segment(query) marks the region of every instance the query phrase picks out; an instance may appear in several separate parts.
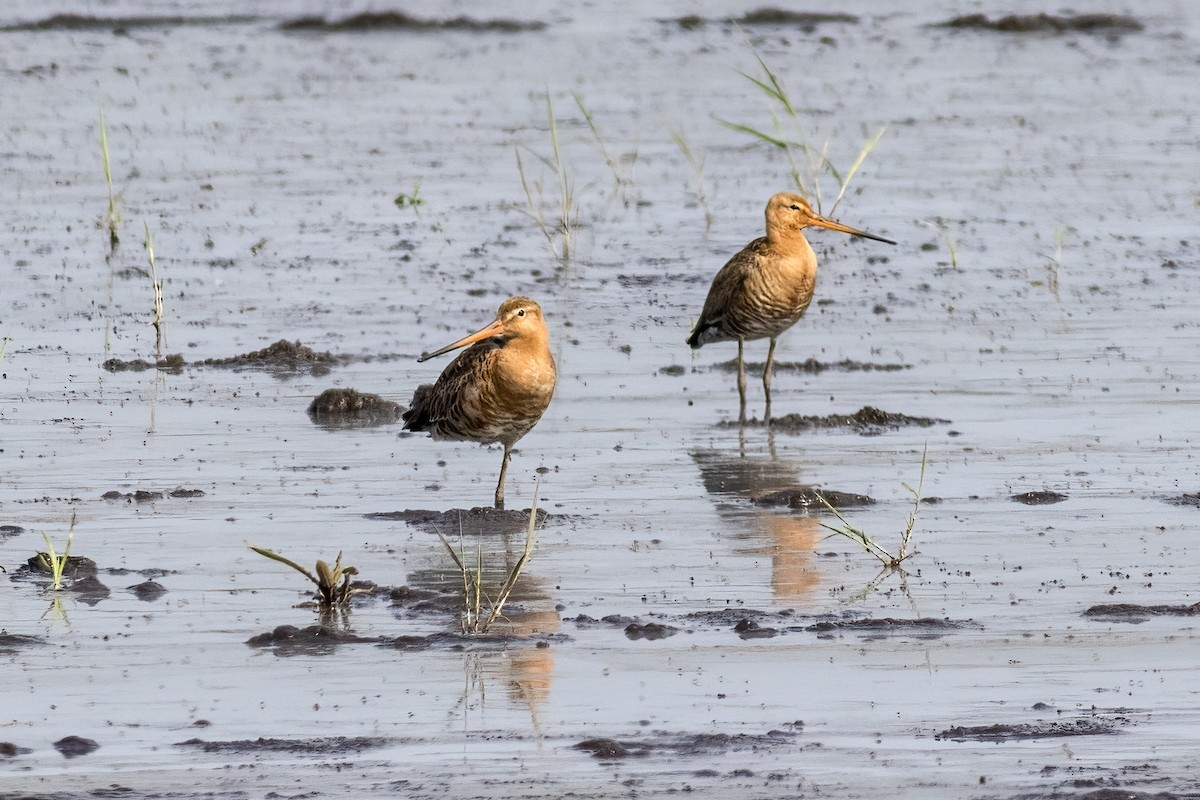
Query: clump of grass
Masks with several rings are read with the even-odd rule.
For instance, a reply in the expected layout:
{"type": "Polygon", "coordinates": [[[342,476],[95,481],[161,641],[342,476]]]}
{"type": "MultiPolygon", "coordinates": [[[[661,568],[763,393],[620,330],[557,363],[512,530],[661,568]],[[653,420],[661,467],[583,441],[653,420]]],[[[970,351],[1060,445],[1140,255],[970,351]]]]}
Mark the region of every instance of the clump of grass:
{"type": "Polygon", "coordinates": [[[486,634],[494,623],[499,619],[523,569],[531,557],[536,538],[535,527],[537,516],[537,496],[539,484],[535,484],[523,552],[506,575],[494,599],[488,595],[483,586],[482,548],[477,547],[474,565],[469,565],[460,534],[459,547],[457,551],[439,530],[438,535],[460,573],[462,581],[463,610],[460,616],[460,629],[462,633],[470,635],[486,634]]]}
{"type": "Polygon", "coordinates": [[[263,556],[289,566],[308,578],[316,587],[316,598],[321,611],[328,611],[338,606],[347,606],[353,595],[359,591],[351,586],[351,578],[359,573],[356,567],[342,565],[343,553],[339,552],[332,567],[322,560],[316,560],[315,573],[288,558],[265,548],[249,545],[250,549],[263,556]]]}
{"type": "Polygon", "coordinates": [[[165,345],[165,331],[163,285],[157,274],[154,247],[148,223],[144,223],[145,227],[145,237],[144,246],[147,254],[153,299],[153,307],[154,319],[152,323],[156,333],[156,354],[161,360],[165,345]]]}
{"type": "Polygon", "coordinates": [[[76,513],[73,511],[64,551],[61,555],[57,553],[54,545],[48,534],[43,532],[43,536],[46,546],[46,551],[37,553],[38,562],[51,576],[52,581],[51,588],[55,591],[61,590],[63,576],[70,557],[70,551],[73,541],[73,535],[76,522],[76,513]]]}
{"type": "Polygon", "coordinates": [[[819,149],[809,144],[802,116],[778,77],[752,45],[751,49],[762,73],[762,78],[739,72],[768,98],[772,123],[771,131],[718,118],[721,124],[778,148],[785,154],[794,183],[799,193],[812,201],[819,213],[832,215],[845,195],[851,180],[886,131],[886,125],[869,137],[850,167],[843,171],[839,170],[828,157],[828,139],[819,149]],[[827,213],[823,209],[821,179],[822,174],[832,177],[839,187],[833,203],[827,213]],[[792,131],[786,129],[786,122],[791,122],[792,131]]]}
{"type": "Polygon", "coordinates": [[[531,182],[527,177],[519,148],[516,152],[517,165],[521,183],[529,209],[528,213],[545,237],[556,257],[565,262],[569,260],[573,247],[573,238],[579,215],[575,206],[573,185],[562,157],[559,140],[557,124],[551,97],[547,92],[546,104],[551,153],[549,159],[529,151],[553,173],[557,198],[557,220],[549,221],[544,212],[544,187],[541,177],[531,182]]]}
{"type": "Polygon", "coordinates": [[[402,209],[409,208],[419,214],[419,208],[425,204],[424,198],[420,196],[420,185],[416,184],[410,193],[399,193],[393,200],[395,207],[402,209]]]}
{"type": "Polygon", "coordinates": [[[880,561],[883,570],[880,576],[894,572],[904,572],[902,565],[905,561],[913,556],[916,552],[909,549],[917,517],[920,509],[927,459],[927,443],[923,451],[918,486],[914,489],[906,483],[901,484],[914,497],[914,503],[902,531],[899,545],[895,553],[886,549],[865,532],[855,527],[832,505],[822,496],[818,494],[818,498],[825,508],[834,514],[840,525],[834,526],[823,522],[819,523],[834,534],[843,536],[859,544],[869,553],[880,561]]]}
{"type": "MultiPolygon", "coordinates": [[[[572,96],[590,131],[597,147],[612,175],[616,191],[623,196],[626,190],[632,182],[631,175],[621,169],[619,161],[610,154],[601,135],[593,115],[585,105],[583,99],[579,93],[573,92],[572,96]]],[[[632,164],[636,162],[636,149],[630,159],[630,173],[632,170],[632,164]]]]}
{"type": "Polygon", "coordinates": [[[713,222],[713,215],[707,201],[704,189],[704,166],[705,158],[694,153],[682,132],[674,127],[670,127],[670,134],[672,138],[692,170],[695,183],[694,193],[703,210],[706,224],[706,232],[710,230],[713,222]]]}
{"type": "Polygon", "coordinates": [[[101,107],[99,113],[99,133],[104,173],[108,190],[108,208],[101,225],[108,230],[109,237],[110,253],[114,252],[119,245],[118,226],[121,220],[121,215],[117,207],[117,197],[114,191],[112,182],[109,151],[104,113],[101,107]]]}

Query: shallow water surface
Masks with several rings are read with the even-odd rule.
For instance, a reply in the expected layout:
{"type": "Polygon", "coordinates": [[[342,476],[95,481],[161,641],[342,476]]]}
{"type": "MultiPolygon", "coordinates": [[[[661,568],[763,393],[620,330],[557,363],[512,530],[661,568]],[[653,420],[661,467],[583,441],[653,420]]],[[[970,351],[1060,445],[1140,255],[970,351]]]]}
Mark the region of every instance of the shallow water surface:
{"type": "MultiPolygon", "coordinates": [[[[291,19],[335,16],[320,4],[200,5],[60,2],[0,18],[3,81],[5,206],[0,431],[0,584],[3,600],[0,795],[183,797],[294,795],[605,797],[685,791],[715,797],[1082,797],[1109,789],[1131,797],[1194,795],[1196,765],[1197,439],[1195,108],[1200,107],[1199,16],[1187,3],[1158,0],[1133,10],[1142,28],[1016,32],[937,25],[981,8],[954,0],[907,12],[851,2],[852,19],[730,25],[743,7],[715,2],[606,10],[582,4],[451,5],[422,19],[539,22],[545,27],[454,24],[370,30],[285,29],[291,19]],[[344,427],[313,423],[305,409],[323,389],[345,386],[403,403],[446,362],[414,358],[488,322],[502,298],[521,292],[544,305],[561,376],[556,398],[509,468],[508,506],[548,512],[512,601],[490,637],[456,636],[453,566],[432,524],[413,524],[392,512],[470,510],[491,500],[500,451],[402,433],[398,422],[344,427]],[[798,102],[806,133],[841,169],[886,124],[835,216],[900,243],[895,247],[814,231],[821,272],[814,306],[779,343],[773,413],[826,418],[872,408],[929,422],[859,429],[738,426],[730,344],[690,352],[684,342],[714,272],[760,229],[766,197],[793,186],[785,155],[719,121],[771,128],[756,52],[798,102]],[[339,553],[375,586],[313,641],[303,631],[319,622],[302,576],[248,550],[249,542],[309,564],[339,553]],[[568,260],[558,260],[530,215],[516,160],[555,214],[547,91],[578,217],[568,260]],[[812,487],[863,497],[842,507],[845,520],[894,550],[912,508],[925,458],[907,573],[881,572],[875,558],[823,526],[841,523],[810,500],[812,487]],[[18,569],[51,537],[60,549],[76,513],[72,554],[93,559],[103,590],[53,592],[18,569]],[[108,371],[105,360],[155,359],[145,226],[165,285],[167,351],[187,361],[182,370],[108,371]],[[329,364],[200,364],[260,350],[284,338],[334,356],[329,364]],[[104,107],[121,243],[110,252],[96,115],[104,107]],[[62,11],[93,21],[29,26],[62,11]]],[[[524,547],[521,516],[481,533],[464,520],[461,544],[497,582],[524,547]]],[[[1018,0],[990,17],[1046,10],[1018,0]]],[[[751,414],[761,415],[761,385],[750,380],[751,414]]],[[[434,517],[452,542],[460,541],[451,516],[434,517]]]]}

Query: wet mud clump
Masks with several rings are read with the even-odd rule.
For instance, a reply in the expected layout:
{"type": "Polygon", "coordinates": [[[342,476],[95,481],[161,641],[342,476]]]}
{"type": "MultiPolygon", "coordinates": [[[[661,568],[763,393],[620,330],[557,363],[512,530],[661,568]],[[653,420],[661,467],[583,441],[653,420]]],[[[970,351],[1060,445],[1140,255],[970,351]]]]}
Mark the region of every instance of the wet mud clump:
{"type": "Polygon", "coordinates": [[[626,637],[631,640],[648,640],[652,641],[665,639],[675,635],[680,631],[677,627],[651,622],[649,623],[632,623],[627,626],[624,631],[626,637]]]}
{"type": "Polygon", "coordinates": [[[834,490],[821,489],[811,486],[799,486],[792,488],[778,490],[759,496],[753,497],[752,501],[757,505],[766,506],[784,506],[794,509],[825,509],[822,499],[830,505],[838,509],[873,505],[876,501],[870,496],[834,490]]]}
{"type": "Polygon", "coordinates": [[[575,749],[591,753],[595,758],[605,760],[623,758],[634,754],[639,755],[645,755],[647,751],[643,750],[632,751],[615,739],[605,738],[594,738],[582,741],[574,745],[575,749]]]}
{"type": "Polygon", "coordinates": [[[7,525],[0,525],[0,541],[20,534],[24,532],[24,528],[19,526],[6,524],[7,525]]]}
{"type": "Polygon", "coordinates": [[[431,30],[448,30],[506,32],[536,31],[546,28],[545,23],[539,21],[527,22],[501,19],[487,20],[477,20],[462,16],[443,20],[418,18],[402,12],[365,12],[339,20],[330,20],[317,16],[300,17],[280,23],[280,29],[288,31],[359,32],[394,30],[426,31],[431,30]]]}
{"type": "Polygon", "coordinates": [[[1013,501],[1032,506],[1043,505],[1050,505],[1060,503],[1068,499],[1067,495],[1050,491],[1030,491],[1012,496],[1013,501]]]}
{"type": "Polygon", "coordinates": [[[753,620],[745,618],[736,623],[733,630],[744,640],[768,638],[772,638],[780,633],[777,628],[770,627],[766,627],[753,620]]]}
{"type": "Polygon", "coordinates": [[[63,738],[53,743],[53,747],[66,758],[73,758],[87,755],[99,749],[99,744],[93,740],[78,736],[72,735],[63,738]]]}
{"type": "Polygon", "coordinates": [[[315,376],[327,374],[332,366],[336,363],[336,358],[330,352],[317,352],[297,341],[293,342],[282,339],[265,348],[236,356],[225,358],[210,358],[196,363],[202,366],[206,366],[239,369],[259,369],[289,371],[308,371],[315,376]]]}
{"type": "Polygon", "coordinates": [[[0,742],[0,758],[12,758],[21,755],[26,755],[33,751],[29,748],[20,747],[10,742],[0,742]]]}
{"type": "Polygon", "coordinates": [[[152,602],[157,600],[167,593],[168,591],[164,586],[152,580],[147,580],[141,583],[126,587],[127,590],[133,592],[137,599],[144,602],[152,602]]]}
{"type": "MultiPolygon", "coordinates": [[[[74,593],[78,600],[87,605],[94,605],[110,596],[110,589],[97,578],[97,565],[92,559],[81,556],[69,556],[62,573],[62,578],[65,590],[74,593]]],[[[48,561],[44,561],[38,554],[30,558],[13,573],[12,580],[17,581],[23,580],[48,581],[52,578],[48,561]]]]}
{"type": "Polygon", "coordinates": [[[1009,33],[1050,33],[1059,34],[1071,32],[1118,34],[1142,31],[1145,26],[1133,17],[1100,13],[1059,16],[1043,13],[1032,15],[1007,15],[992,21],[982,12],[953,18],[934,27],[982,30],[1009,33]]]}
{"type": "Polygon", "coordinates": [[[935,735],[935,739],[958,741],[1007,741],[1078,736],[1115,734],[1119,732],[1116,721],[1095,719],[1082,719],[1070,721],[1057,721],[1046,723],[997,724],[978,726],[954,726],[935,735]]]}
{"type": "Polygon", "coordinates": [[[327,428],[358,427],[367,427],[398,422],[403,409],[400,405],[375,394],[363,393],[350,388],[332,388],[324,391],[311,402],[307,411],[313,422],[327,428]]]}
{"type": "MultiPolygon", "coordinates": [[[[490,507],[476,507],[471,509],[453,509],[442,511],[411,509],[389,512],[374,512],[363,515],[369,519],[397,520],[426,531],[446,534],[461,533],[465,535],[503,534],[524,531],[529,525],[529,510],[509,510],[490,507]]],[[[550,516],[542,509],[537,509],[536,525],[542,526],[550,516]]]]}
{"type": "Polygon", "coordinates": [[[135,503],[150,502],[158,500],[162,500],[164,496],[162,492],[146,490],[137,490],[133,492],[127,492],[123,493],[117,490],[111,490],[101,495],[101,499],[111,501],[124,501],[128,503],[135,503]]]}
{"type": "Polygon", "coordinates": [[[338,645],[344,644],[367,643],[378,644],[380,639],[363,637],[341,631],[325,625],[314,625],[302,628],[290,625],[281,625],[269,632],[255,636],[245,642],[248,646],[261,648],[274,647],[278,655],[328,655],[333,653],[338,645]]]}
{"type": "MultiPolygon", "coordinates": [[[[905,427],[930,427],[937,424],[948,424],[949,420],[934,418],[909,416],[901,413],[887,412],[870,406],[866,406],[851,415],[835,414],[824,416],[791,414],[771,418],[770,427],[776,431],[786,433],[798,433],[817,430],[846,430],[868,436],[873,436],[905,427]]],[[[763,421],[756,419],[743,424],[748,427],[764,427],[763,421]]],[[[721,423],[723,427],[741,427],[743,423],[732,421],[721,423]]]]}

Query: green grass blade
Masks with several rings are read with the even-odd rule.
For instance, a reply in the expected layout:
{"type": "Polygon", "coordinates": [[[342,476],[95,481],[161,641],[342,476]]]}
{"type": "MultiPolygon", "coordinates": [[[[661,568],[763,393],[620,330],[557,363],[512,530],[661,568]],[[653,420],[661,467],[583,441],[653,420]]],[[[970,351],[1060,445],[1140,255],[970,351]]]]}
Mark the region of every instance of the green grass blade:
{"type": "Polygon", "coordinates": [[[306,568],[286,557],[276,553],[268,549],[252,545],[246,545],[253,551],[263,556],[288,566],[299,572],[305,576],[316,585],[320,586],[320,582],[315,575],[306,568]]]}
{"type": "MultiPolygon", "coordinates": [[[[878,130],[866,143],[851,166],[847,170],[844,178],[839,178],[840,190],[830,211],[831,215],[843,198],[852,178],[864,162],[886,131],[886,124],[878,130]]],[[[829,165],[831,170],[833,165],[829,165]]]]}

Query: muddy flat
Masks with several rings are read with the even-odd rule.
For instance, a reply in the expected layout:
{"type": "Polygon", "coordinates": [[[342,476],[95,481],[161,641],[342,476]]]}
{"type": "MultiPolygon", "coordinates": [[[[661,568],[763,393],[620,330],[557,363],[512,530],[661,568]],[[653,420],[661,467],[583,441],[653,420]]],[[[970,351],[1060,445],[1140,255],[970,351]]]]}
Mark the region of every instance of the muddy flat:
{"type": "Polygon", "coordinates": [[[715,2],[328,7],[271,0],[256,4],[56,1],[0,11],[4,238],[0,314],[0,647],[0,797],[589,797],[1051,798],[1195,796],[1200,673],[1197,669],[1200,271],[1195,109],[1200,108],[1200,10],[1169,0],[1082,14],[1021,0],[990,9],[960,0],[893,8],[856,0],[833,10],[715,2]],[[532,296],[544,307],[560,381],[552,405],[514,453],[503,514],[489,506],[502,451],[403,432],[397,413],[451,358],[415,359],[488,323],[505,296],[532,296]],[[771,426],[762,425],[764,341],[748,342],[750,423],[739,426],[732,344],[685,345],[715,271],[762,230],[770,194],[797,189],[792,167],[826,214],[899,243],[895,246],[810,230],[820,269],[814,303],[777,345],[771,426]],[[486,636],[461,634],[462,584],[448,546],[494,591],[522,555],[536,486],[536,542],[510,599],[486,636]],[[247,547],[265,547],[312,571],[318,559],[357,567],[350,606],[321,614],[306,576],[247,547]],[[806,160],[801,139],[845,175],[868,140],[886,126],[835,209],[837,179],[806,160]],[[70,559],[59,590],[37,555],[72,532],[70,559]],[[153,280],[163,283],[162,347],[156,345],[153,280]],[[890,571],[881,552],[894,555],[912,517],[908,557],[890,571]],[[776,79],[795,116],[763,92],[776,79]],[[99,137],[103,109],[113,206],[99,137]],[[832,530],[867,534],[880,553],[832,530]],[[570,189],[564,237],[560,178],[570,189]]]}

